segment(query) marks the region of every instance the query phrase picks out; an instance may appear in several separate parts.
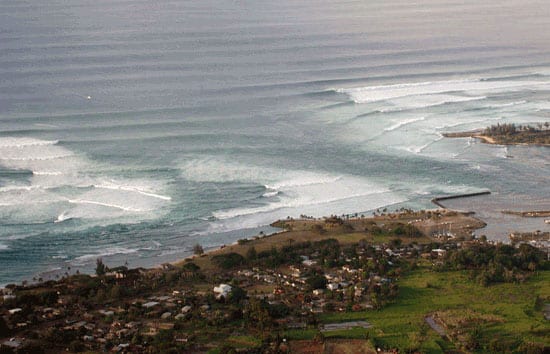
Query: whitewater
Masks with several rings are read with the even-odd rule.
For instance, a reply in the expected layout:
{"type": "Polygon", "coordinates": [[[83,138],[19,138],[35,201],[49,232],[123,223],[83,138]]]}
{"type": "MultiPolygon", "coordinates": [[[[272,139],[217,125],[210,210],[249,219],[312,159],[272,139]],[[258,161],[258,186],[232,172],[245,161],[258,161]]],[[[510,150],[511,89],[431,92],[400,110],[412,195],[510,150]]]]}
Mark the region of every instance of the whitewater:
{"type": "Polygon", "coordinates": [[[434,208],[430,201],[435,196],[491,190],[490,198],[454,202],[453,207],[475,210],[494,225],[482,231],[491,239],[505,240],[510,227],[549,229],[541,220],[519,226],[501,218],[500,209],[550,209],[550,155],[547,147],[507,147],[486,145],[472,139],[445,139],[443,133],[478,129],[497,123],[531,124],[550,121],[550,18],[545,1],[419,1],[340,1],[292,0],[237,3],[222,0],[149,2],[137,0],[119,2],[74,0],[14,1],[0,0],[0,284],[93,269],[97,257],[109,265],[151,266],[187,257],[197,242],[207,249],[259,234],[278,231],[268,225],[278,218],[351,214],[368,215],[377,209],[434,208]]]}

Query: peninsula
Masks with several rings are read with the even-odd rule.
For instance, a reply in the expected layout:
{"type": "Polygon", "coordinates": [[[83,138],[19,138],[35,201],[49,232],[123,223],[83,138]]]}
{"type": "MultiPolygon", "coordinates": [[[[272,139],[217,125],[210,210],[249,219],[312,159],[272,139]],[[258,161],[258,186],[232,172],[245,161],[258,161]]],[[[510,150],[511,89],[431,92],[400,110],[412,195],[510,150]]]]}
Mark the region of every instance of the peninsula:
{"type": "Polygon", "coordinates": [[[448,133],[444,133],[443,136],[451,138],[459,138],[470,137],[480,139],[482,142],[490,144],[509,145],[531,145],[550,146],[550,123],[546,122],[537,124],[537,126],[508,124],[499,124],[488,127],[486,129],[464,132],[448,133]]]}

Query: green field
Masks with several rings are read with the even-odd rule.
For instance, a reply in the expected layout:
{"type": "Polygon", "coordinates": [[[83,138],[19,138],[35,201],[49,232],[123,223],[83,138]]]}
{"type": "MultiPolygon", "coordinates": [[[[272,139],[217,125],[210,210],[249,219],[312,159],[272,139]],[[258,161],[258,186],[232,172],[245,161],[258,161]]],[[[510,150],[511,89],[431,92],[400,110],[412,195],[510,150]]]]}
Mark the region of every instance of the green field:
{"type": "MultiPolygon", "coordinates": [[[[484,287],[471,280],[466,272],[435,272],[425,265],[402,277],[398,283],[400,288],[399,295],[395,302],[378,311],[334,313],[321,315],[322,323],[341,322],[351,320],[365,320],[373,324],[372,329],[356,329],[334,333],[327,333],[326,336],[337,336],[343,338],[369,338],[377,345],[389,348],[398,348],[404,351],[416,349],[429,353],[439,353],[461,347],[463,342],[455,343],[444,339],[425,324],[424,318],[428,315],[440,310],[459,323],[464,323],[464,332],[471,331],[474,326],[479,348],[473,351],[487,352],[491,341],[499,341],[505,343],[534,342],[550,346],[550,323],[544,319],[541,309],[535,306],[537,295],[549,302],[550,297],[550,271],[539,272],[523,284],[505,283],[484,287]]],[[[289,338],[310,338],[318,332],[309,330],[307,331],[289,331],[289,338]]]]}

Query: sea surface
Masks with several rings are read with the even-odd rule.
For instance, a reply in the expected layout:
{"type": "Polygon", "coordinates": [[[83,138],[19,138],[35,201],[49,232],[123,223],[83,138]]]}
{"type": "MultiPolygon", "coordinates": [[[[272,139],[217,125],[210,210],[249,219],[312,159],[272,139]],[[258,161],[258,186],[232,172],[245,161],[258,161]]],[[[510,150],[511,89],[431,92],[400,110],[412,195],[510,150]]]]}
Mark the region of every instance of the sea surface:
{"type": "MultiPolygon", "coordinates": [[[[197,1],[93,0],[0,0],[0,284],[67,272],[91,271],[98,257],[109,265],[150,266],[188,256],[196,242],[208,249],[263,232],[275,231],[267,225],[278,218],[370,213],[378,208],[434,208],[429,199],[442,195],[490,190],[491,197],[455,202],[497,222],[481,232],[493,239],[505,240],[517,223],[505,223],[499,210],[550,209],[550,156],[548,147],[509,147],[485,145],[473,139],[444,139],[440,133],[475,129],[498,123],[550,122],[550,7],[547,0],[327,1],[310,0],[250,1],[206,0],[197,1]]],[[[541,218],[520,227],[549,230],[541,218]]]]}

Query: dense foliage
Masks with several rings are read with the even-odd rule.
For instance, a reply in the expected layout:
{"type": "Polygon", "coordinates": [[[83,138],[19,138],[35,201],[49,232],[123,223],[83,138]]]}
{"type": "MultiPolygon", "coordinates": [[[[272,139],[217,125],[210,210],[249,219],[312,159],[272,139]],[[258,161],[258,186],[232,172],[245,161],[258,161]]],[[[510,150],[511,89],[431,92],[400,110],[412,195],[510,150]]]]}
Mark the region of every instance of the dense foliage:
{"type": "Polygon", "coordinates": [[[477,279],[480,284],[485,285],[500,282],[518,282],[523,281],[527,278],[529,274],[539,269],[549,269],[549,263],[546,259],[545,255],[541,250],[526,244],[522,244],[517,248],[510,245],[505,245],[477,244],[469,248],[456,250],[449,252],[445,260],[445,268],[457,270],[470,270],[473,277],[477,279]]]}
{"type": "Polygon", "coordinates": [[[546,122],[544,124],[539,123],[537,127],[526,125],[524,126],[520,125],[516,125],[512,123],[508,124],[499,124],[488,127],[483,132],[484,135],[494,138],[497,143],[506,144],[522,143],[539,144],[550,144],[550,123],[546,122]]]}

